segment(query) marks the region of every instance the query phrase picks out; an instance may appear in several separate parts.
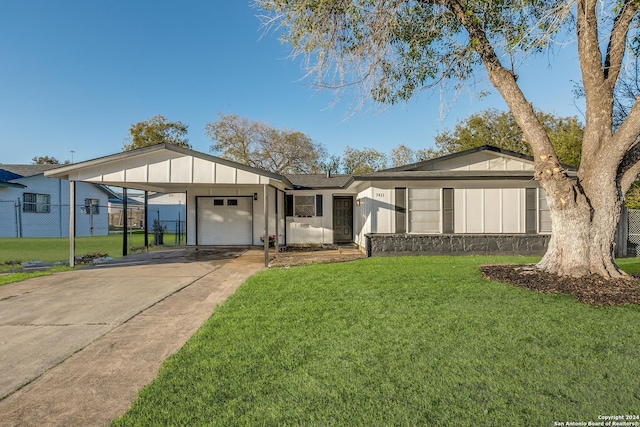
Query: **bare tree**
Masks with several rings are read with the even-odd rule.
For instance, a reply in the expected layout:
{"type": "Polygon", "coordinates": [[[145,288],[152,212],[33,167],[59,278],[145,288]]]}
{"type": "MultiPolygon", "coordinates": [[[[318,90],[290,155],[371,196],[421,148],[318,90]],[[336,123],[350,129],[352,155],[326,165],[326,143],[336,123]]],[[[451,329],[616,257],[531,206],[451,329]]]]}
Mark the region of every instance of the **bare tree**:
{"type": "Polygon", "coordinates": [[[222,157],[247,165],[279,173],[321,173],[323,165],[327,164],[327,151],[323,145],[315,142],[302,132],[285,129],[283,130],[274,129],[266,123],[255,121],[232,114],[220,114],[217,121],[206,124],[206,133],[215,143],[211,147],[212,152],[220,153],[222,157]]]}
{"type": "Polygon", "coordinates": [[[265,9],[264,25],[283,28],[283,38],[293,46],[294,54],[305,54],[308,59],[309,73],[315,76],[319,85],[337,88],[359,87],[375,100],[384,103],[394,103],[411,98],[418,90],[445,82],[461,85],[482,71],[502,96],[531,149],[535,161],[534,175],[546,193],[552,220],[552,235],[547,252],[538,265],[540,269],[560,275],[579,277],[593,273],[606,277],[623,277],[613,258],[613,240],[624,196],[640,171],[640,104],[634,100],[622,122],[614,126],[614,93],[620,78],[625,56],[632,56],[638,48],[634,43],[640,33],[637,23],[639,2],[632,0],[600,2],[596,0],[548,0],[525,2],[509,0],[496,4],[484,1],[436,0],[301,0],[294,2],[283,0],[258,0],[257,4],[265,9]],[[562,166],[546,131],[518,84],[516,65],[524,63],[553,43],[574,41],[581,69],[586,106],[581,158],[576,180],[570,177],[562,166]]]}

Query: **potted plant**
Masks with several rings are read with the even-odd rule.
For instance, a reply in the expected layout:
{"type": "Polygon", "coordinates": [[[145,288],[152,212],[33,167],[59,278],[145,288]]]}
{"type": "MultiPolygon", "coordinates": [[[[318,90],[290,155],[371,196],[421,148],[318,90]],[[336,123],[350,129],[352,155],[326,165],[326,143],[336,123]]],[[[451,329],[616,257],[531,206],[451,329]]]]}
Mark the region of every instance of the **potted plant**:
{"type": "MultiPolygon", "coordinates": [[[[274,247],[275,245],[276,239],[276,235],[269,235],[268,237],[269,247],[274,247]]],[[[261,236],[260,240],[264,243],[264,236],[261,236]]]]}

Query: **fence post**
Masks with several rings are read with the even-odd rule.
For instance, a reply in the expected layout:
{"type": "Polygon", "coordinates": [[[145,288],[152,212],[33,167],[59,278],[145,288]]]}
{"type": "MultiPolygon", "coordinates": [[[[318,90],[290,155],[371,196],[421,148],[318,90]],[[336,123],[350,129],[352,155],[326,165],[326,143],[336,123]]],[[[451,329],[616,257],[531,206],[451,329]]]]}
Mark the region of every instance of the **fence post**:
{"type": "Polygon", "coordinates": [[[18,197],[17,202],[17,216],[16,214],[17,222],[17,235],[18,239],[23,237],[22,222],[22,208],[20,199],[18,197]]]}
{"type": "Polygon", "coordinates": [[[623,205],[621,209],[621,213],[618,225],[616,231],[615,240],[614,255],[617,257],[627,257],[628,255],[629,225],[629,218],[628,209],[623,205]]]}
{"type": "Polygon", "coordinates": [[[149,201],[148,192],[146,189],[144,192],[144,217],[143,221],[144,227],[144,243],[145,249],[148,253],[149,249],[148,232],[149,232],[148,225],[148,205],[149,201]]]}
{"type": "Polygon", "coordinates": [[[75,267],[75,247],[76,225],[76,214],[75,210],[76,206],[76,181],[69,181],[69,197],[70,201],[69,230],[69,245],[70,249],[69,254],[69,267],[75,267]]]}
{"type": "Polygon", "coordinates": [[[127,233],[128,229],[128,211],[127,200],[128,196],[127,193],[127,189],[123,187],[122,189],[123,193],[123,199],[122,197],[123,205],[122,215],[123,227],[123,246],[122,248],[124,257],[128,254],[128,243],[127,239],[128,239],[127,233]]]}

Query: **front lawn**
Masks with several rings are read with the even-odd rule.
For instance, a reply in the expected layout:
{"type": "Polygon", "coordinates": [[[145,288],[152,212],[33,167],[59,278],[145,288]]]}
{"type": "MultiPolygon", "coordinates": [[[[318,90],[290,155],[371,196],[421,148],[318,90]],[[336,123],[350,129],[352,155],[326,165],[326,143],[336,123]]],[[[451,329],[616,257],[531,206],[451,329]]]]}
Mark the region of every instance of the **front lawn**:
{"type": "MultiPolygon", "coordinates": [[[[182,425],[251,426],[255,425],[416,426],[553,426],[555,422],[597,422],[599,415],[640,414],[640,306],[588,307],[565,295],[538,293],[482,279],[477,268],[482,263],[534,261],[530,259],[475,257],[412,257],[408,258],[373,258],[348,263],[265,270],[248,280],[162,368],[156,380],[143,390],[130,411],[112,424],[119,426],[182,425]]],[[[620,260],[623,267],[638,271],[637,260],[620,260]]]]}

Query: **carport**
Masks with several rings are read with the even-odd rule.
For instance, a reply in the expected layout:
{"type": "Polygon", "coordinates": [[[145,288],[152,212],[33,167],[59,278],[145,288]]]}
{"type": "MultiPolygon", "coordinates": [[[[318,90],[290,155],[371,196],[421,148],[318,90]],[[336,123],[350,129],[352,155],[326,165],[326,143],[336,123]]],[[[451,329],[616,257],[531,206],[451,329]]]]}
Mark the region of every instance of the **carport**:
{"type": "MultiPolygon", "coordinates": [[[[280,244],[285,243],[284,230],[284,190],[293,186],[284,176],[170,144],[159,144],[151,146],[49,170],[44,175],[68,180],[70,187],[70,206],[76,205],[75,186],[78,181],[123,188],[123,197],[126,210],[127,188],[145,191],[145,209],[148,192],[169,193],[186,193],[187,246],[210,245],[264,245],[265,267],[268,263],[269,239],[265,236],[276,235],[276,253],[280,244]]],[[[75,211],[71,208],[69,233],[70,247],[70,265],[75,265],[75,211]]],[[[123,253],[126,254],[127,242],[127,233],[123,233],[123,253]]]]}

